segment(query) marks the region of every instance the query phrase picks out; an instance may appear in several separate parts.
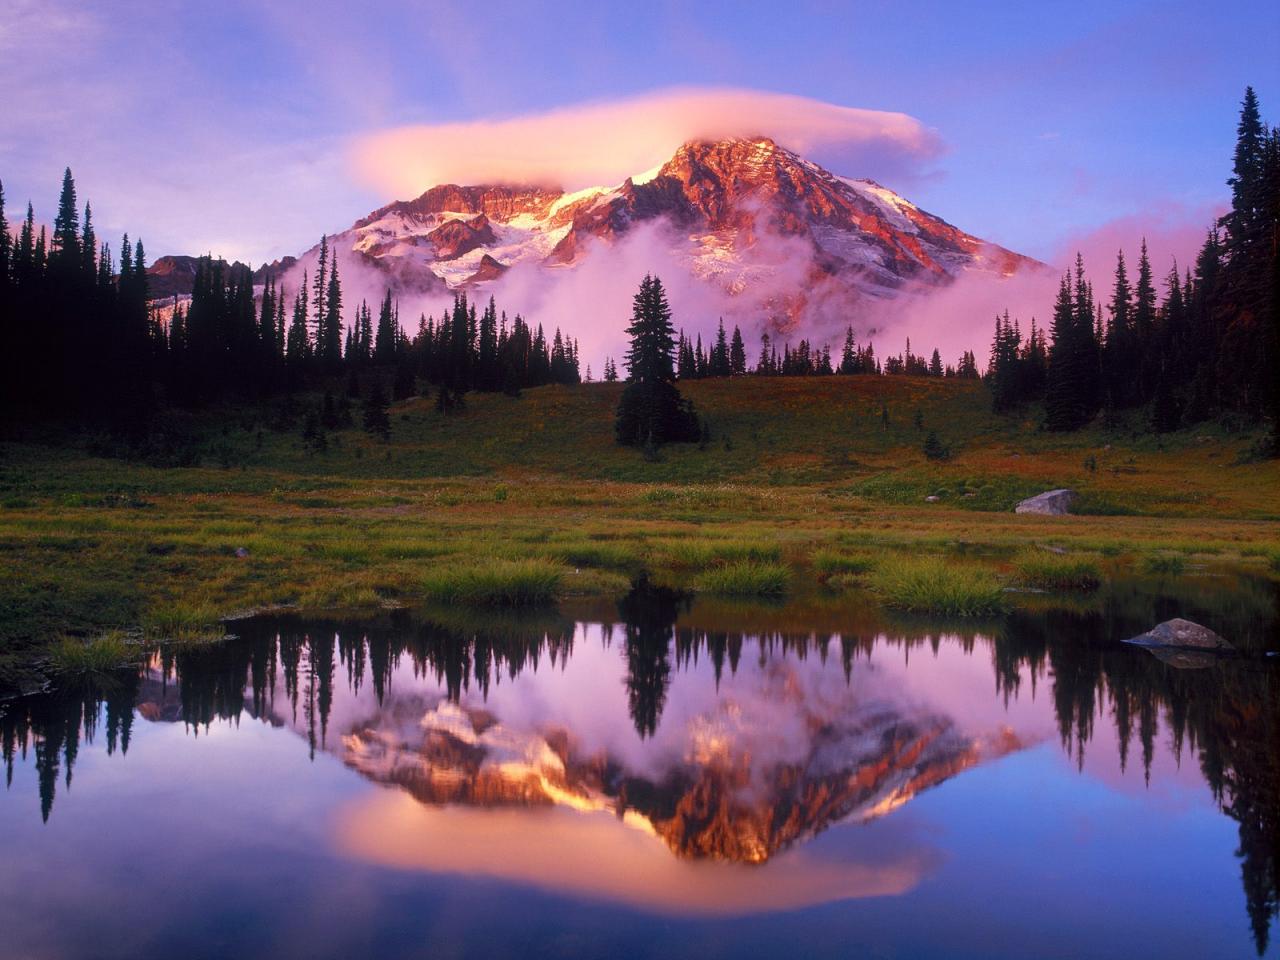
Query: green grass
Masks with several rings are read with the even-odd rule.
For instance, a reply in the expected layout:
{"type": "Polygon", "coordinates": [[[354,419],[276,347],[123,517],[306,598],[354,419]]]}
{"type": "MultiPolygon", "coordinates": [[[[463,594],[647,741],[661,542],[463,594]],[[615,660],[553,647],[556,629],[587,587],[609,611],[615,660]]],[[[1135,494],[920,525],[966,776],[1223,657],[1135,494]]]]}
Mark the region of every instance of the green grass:
{"type": "Polygon", "coordinates": [[[893,557],[878,565],[871,577],[871,588],[886,606],[914,613],[927,613],[947,617],[972,617],[989,616],[1004,611],[1009,604],[1000,583],[989,568],[949,563],[937,557],[893,557]]]}
{"type": "Polygon", "coordinates": [[[562,567],[547,560],[531,559],[527,560],[495,560],[462,566],[440,566],[428,572],[421,581],[421,590],[426,599],[440,602],[492,606],[531,606],[549,603],[554,600],[562,580],[562,567]]]}
{"type": "Polygon", "coordinates": [[[1093,590],[1102,584],[1102,572],[1097,562],[1091,558],[1056,554],[1042,550],[1029,550],[1015,558],[1015,580],[1022,586],[1056,590],[1093,590]]]}
{"type": "Polygon", "coordinates": [[[695,579],[695,587],[700,592],[742,597],[775,597],[785,595],[789,587],[791,574],[787,567],[779,563],[744,560],[723,565],[706,570],[695,579]]]}
{"type": "Polygon", "coordinates": [[[1186,560],[1182,555],[1167,553],[1147,555],[1142,561],[1143,569],[1149,573],[1163,575],[1178,575],[1184,572],[1186,567],[1186,560]]]}
{"type": "Polygon", "coordinates": [[[612,442],[613,414],[622,385],[597,383],[532,389],[517,397],[472,393],[463,412],[446,417],[418,398],[397,405],[390,442],[372,442],[357,429],[337,431],[323,455],[308,451],[300,438],[300,411],[319,402],[318,396],[296,396],[292,414],[280,404],[163,412],[161,425],[182,443],[182,457],[158,457],[27,423],[0,441],[0,687],[28,686],[30,664],[64,636],[94,636],[111,627],[137,628],[149,639],[199,639],[222,635],[221,616],[282,604],[306,608],[379,607],[447,596],[460,603],[507,604],[567,595],[616,600],[642,572],[671,587],[740,579],[750,591],[788,574],[790,595],[802,597],[811,582],[862,588],[879,579],[886,604],[897,595],[879,567],[895,558],[947,553],[994,584],[1031,542],[1046,542],[1090,558],[1171,556],[1228,567],[1244,556],[1260,567],[1280,552],[1280,461],[1235,462],[1259,433],[1209,425],[1159,437],[1146,430],[1140,418],[1063,435],[1040,430],[1038,411],[995,417],[983,384],[900,377],[778,378],[694,381],[680,386],[711,426],[714,443],[665,446],[658,462],[612,442]],[[1010,508],[1025,496],[1064,485],[1080,491],[1083,510],[1066,518],[1016,517],[1010,508]],[[946,462],[926,461],[912,419],[919,409],[927,429],[942,429],[954,455],[946,462]],[[725,571],[769,567],[776,576],[725,571]]]}
{"type": "Polygon", "coordinates": [[[856,577],[867,573],[875,568],[875,558],[866,555],[845,553],[827,548],[822,548],[815,551],[811,558],[811,564],[815,572],[824,579],[836,577],[856,577]]]}
{"type": "Polygon", "coordinates": [[[679,568],[705,568],[717,565],[751,563],[778,563],[782,557],[778,544],[749,539],[707,539],[683,538],[677,541],[664,544],[658,548],[657,559],[659,563],[679,568]]]}
{"type": "Polygon", "coordinates": [[[219,623],[219,613],[213,605],[207,602],[176,601],[153,609],[143,619],[143,627],[147,635],[155,639],[169,641],[204,641],[221,638],[226,632],[219,623]]]}
{"type": "Polygon", "coordinates": [[[77,638],[65,637],[51,647],[49,652],[53,671],[61,677],[78,677],[108,673],[138,658],[137,648],[131,647],[120,633],[111,632],[86,641],[77,638]]]}

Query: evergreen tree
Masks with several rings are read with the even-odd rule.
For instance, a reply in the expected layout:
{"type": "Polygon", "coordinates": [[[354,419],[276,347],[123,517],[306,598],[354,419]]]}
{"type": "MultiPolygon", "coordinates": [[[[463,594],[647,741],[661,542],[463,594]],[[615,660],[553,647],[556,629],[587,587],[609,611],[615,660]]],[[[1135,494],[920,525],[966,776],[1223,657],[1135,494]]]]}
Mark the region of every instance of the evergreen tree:
{"type": "Polygon", "coordinates": [[[744,375],[747,371],[747,364],[744,344],[740,329],[735,324],[730,346],[730,374],[734,376],[744,375]]]}
{"type": "Polygon", "coordinates": [[[681,398],[675,386],[675,371],[673,357],[675,342],[670,309],[660,279],[647,274],[634,298],[632,320],[627,330],[632,342],[627,354],[628,384],[618,405],[615,429],[618,442],[627,445],[659,444],[674,441],[697,441],[700,432],[697,418],[689,404],[681,398]]]}
{"type": "Polygon", "coordinates": [[[1049,349],[1045,405],[1046,426],[1051,430],[1060,431],[1075,430],[1085,422],[1087,415],[1085,372],[1082,368],[1084,353],[1081,349],[1077,332],[1078,311],[1073,297],[1069,274],[1061,282],[1051,325],[1051,343],[1049,349]]]}
{"type": "Polygon", "coordinates": [[[324,336],[325,331],[327,284],[328,254],[329,249],[327,237],[322,235],[316,272],[313,278],[313,285],[311,297],[315,313],[314,334],[311,339],[314,355],[321,358],[325,355],[324,336]]]}
{"type": "Polygon", "coordinates": [[[365,402],[362,426],[365,432],[385,440],[389,439],[391,431],[391,426],[388,414],[388,402],[380,382],[375,379],[365,402]]]}
{"type": "Polygon", "coordinates": [[[1112,295],[1109,306],[1110,318],[1103,349],[1103,356],[1105,401],[1109,406],[1122,407],[1130,405],[1135,398],[1140,358],[1133,314],[1134,306],[1122,249],[1118,254],[1112,295]]]}
{"type": "Polygon", "coordinates": [[[75,186],[71,171],[68,167],[64,175],[57,216],[54,222],[51,251],[49,261],[58,283],[72,283],[81,270],[79,224],[75,186]]]}
{"type": "Polygon", "coordinates": [[[384,364],[392,362],[395,358],[397,335],[394,323],[393,304],[391,291],[388,287],[381,303],[373,344],[372,356],[375,363],[384,364]]]}
{"type": "Polygon", "coordinates": [[[335,370],[341,365],[342,333],[342,321],[341,317],[342,295],[337,263],[337,252],[335,247],[329,268],[327,288],[324,300],[323,341],[323,351],[319,353],[320,358],[328,369],[335,370]]]}
{"type": "Polygon", "coordinates": [[[723,319],[720,318],[716,340],[709,362],[710,375],[718,377],[730,376],[731,367],[728,344],[723,319]]]}
{"type": "Polygon", "coordinates": [[[1157,294],[1145,238],[1141,242],[1138,276],[1136,283],[1132,318],[1135,343],[1140,358],[1139,381],[1139,394],[1144,399],[1151,396],[1159,366],[1155,354],[1155,327],[1157,303],[1157,294]]]}
{"type": "Polygon", "coordinates": [[[311,355],[308,327],[308,291],[307,276],[304,270],[302,282],[295,296],[291,321],[286,338],[286,359],[295,370],[301,369],[309,359],[311,355]]]}

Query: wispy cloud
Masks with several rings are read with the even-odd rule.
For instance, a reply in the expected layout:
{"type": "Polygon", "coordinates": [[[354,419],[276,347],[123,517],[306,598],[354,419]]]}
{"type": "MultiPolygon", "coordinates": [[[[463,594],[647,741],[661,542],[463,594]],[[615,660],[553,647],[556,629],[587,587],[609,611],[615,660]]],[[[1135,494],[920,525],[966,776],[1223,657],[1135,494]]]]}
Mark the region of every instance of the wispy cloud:
{"type": "Polygon", "coordinates": [[[438,183],[529,182],[558,185],[568,189],[618,182],[663,162],[682,143],[692,138],[765,134],[842,172],[898,181],[918,177],[943,150],[940,137],[920,121],[906,114],[844,106],[798,96],[732,88],[675,88],[617,100],[586,103],[529,115],[468,122],[402,126],[357,137],[352,154],[357,174],[376,189],[404,199],[438,183]]]}

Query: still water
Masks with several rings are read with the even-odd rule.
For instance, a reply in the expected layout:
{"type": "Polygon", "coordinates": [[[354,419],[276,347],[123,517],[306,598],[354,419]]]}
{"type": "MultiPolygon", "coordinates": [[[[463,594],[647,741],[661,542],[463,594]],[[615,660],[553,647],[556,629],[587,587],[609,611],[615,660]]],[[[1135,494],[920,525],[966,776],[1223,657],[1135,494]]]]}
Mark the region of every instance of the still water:
{"type": "Polygon", "coordinates": [[[1280,692],[1277,681],[1276,584],[1246,578],[1205,576],[1115,585],[1087,600],[1033,599],[1031,608],[989,625],[891,621],[854,600],[819,597],[776,607],[693,603],[647,588],[619,603],[486,618],[456,611],[397,612],[374,619],[264,618],[234,623],[235,642],[156,653],[144,670],[0,705],[7,790],[0,792],[0,954],[7,958],[400,957],[1275,957],[1280,838],[1280,692]],[[1176,614],[1209,625],[1250,655],[1184,670],[1119,641],[1176,614]]]}

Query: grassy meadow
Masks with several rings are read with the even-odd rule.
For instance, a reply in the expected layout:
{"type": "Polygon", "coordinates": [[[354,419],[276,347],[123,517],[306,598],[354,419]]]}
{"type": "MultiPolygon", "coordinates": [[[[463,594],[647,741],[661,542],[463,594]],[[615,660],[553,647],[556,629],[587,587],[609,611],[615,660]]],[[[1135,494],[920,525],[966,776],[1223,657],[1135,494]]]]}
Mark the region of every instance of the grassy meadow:
{"type": "Polygon", "coordinates": [[[99,664],[122,636],[193,642],[222,635],[221,618],[264,607],[359,608],[422,602],[524,606],[573,597],[620,597],[637,575],[709,596],[787,596],[813,591],[865,591],[888,607],[953,615],[988,615],[1020,600],[1018,590],[1088,591],[1118,568],[1170,575],[1205,565],[1243,566],[1274,577],[1280,564],[1280,464],[1250,456],[1260,433],[1217,424],[1159,437],[1141,417],[1064,436],[1041,432],[1036,410],[1021,417],[994,417],[982,384],[895,377],[832,377],[699,381],[681,385],[711,426],[708,444],[664,447],[656,461],[612,443],[612,421],[620,383],[538,388],[518,397],[469,394],[463,411],[441,415],[430,400],[414,399],[391,406],[392,440],[383,443],[354,428],[331,433],[318,453],[301,439],[303,397],[294,408],[233,408],[166,417],[167,449],[124,452],[98,436],[12,435],[0,448],[0,690],[63,664],[99,664]],[[1014,515],[1017,500],[1062,485],[1081,492],[1077,516],[1054,518],[1014,515]],[[930,430],[951,450],[950,460],[929,461],[921,449],[930,430]],[[105,639],[107,653],[81,654],[74,646],[105,639]],[[170,466],[176,447],[187,466],[170,466]]]}

